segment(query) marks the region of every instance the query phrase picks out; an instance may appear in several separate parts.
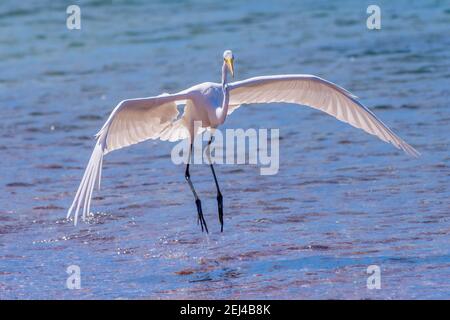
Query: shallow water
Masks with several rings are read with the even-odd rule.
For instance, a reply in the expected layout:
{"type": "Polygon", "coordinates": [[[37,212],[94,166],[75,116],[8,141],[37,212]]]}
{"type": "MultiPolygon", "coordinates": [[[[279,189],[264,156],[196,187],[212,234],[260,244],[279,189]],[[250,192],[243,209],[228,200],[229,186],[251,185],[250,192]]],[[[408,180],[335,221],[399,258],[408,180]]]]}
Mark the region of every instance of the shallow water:
{"type": "Polygon", "coordinates": [[[450,278],[449,127],[450,8],[447,1],[378,1],[382,14],[382,30],[370,32],[366,27],[368,2],[284,1],[167,2],[79,0],[82,12],[82,31],[67,31],[65,7],[52,1],[0,2],[0,145],[2,167],[0,182],[0,299],[197,298],[237,299],[242,298],[330,298],[347,299],[450,298],[450,278]],[[95,216],[89,223],[76,226],[64,219],[94,144],[92,138],[116,103],[123,99],[176,91],[202,81],[220,81],[221,53],[227,48],[235,50],[237,78],[280,73],[312,73],[338,83],[354,93],[388,125],[423,154],[419,159],[409,158],[391,146],[316,111],[291,105],[244,106],[227,119],[226,128],[280,128],[280,172],[273,176],[261,176],[255,165],[225,165],[216,167],[225,200],[225,232],[220,234],[213,181],[208,166],[193,166],[191,174],[202,200],[210,235],[201,234],[192,197],[184,178],[184,168],[170,162],[171,143],[151,141],[112,153],[105,158],[102,190],[94,193],[93,209],[95,216]],[[67,266],[80,265],[82,290],[66,289],[67,266]],[[381,269],[381,290],[367,290],[367,266],[378,265],[381,269]]]}

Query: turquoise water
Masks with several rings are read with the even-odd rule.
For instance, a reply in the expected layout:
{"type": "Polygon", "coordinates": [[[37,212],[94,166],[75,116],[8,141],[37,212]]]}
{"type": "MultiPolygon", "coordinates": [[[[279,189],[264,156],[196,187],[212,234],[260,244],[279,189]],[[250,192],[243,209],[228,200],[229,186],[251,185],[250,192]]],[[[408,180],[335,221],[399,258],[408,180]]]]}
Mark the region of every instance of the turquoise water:
{"type": "Polygon", "coordinates": [[[78,299],[195,298],[365,299],[450,298],[449,124],[450,8],[448,1],[377,1],[382,13],[382,29],[374,32],[366,28],[368,1],[244,1],[94,1],[80,1],[83,29],[70,31],[66,27],[66,5],[51,1],[0,1],[0,146],[2,167],[0,178],[0,298],[78,299]],[[210,232],[207,237],[196,223],[196,209],[181,166],[175,166],[170,160],[171,143],[151,141],[109,154],[105,159],[102,191],[94,193],[93,210],[97,215],[88,223],[75,226],[64,219],[93,147],[93,137],[117,102],[123,99],[174,92],[203,81],[220,81],[221,54],[230,47],[236,55],[236,79],[266,74],[311,72],[341,85],[354,93],[398,134],[423,154],[419,159],[410,158],[389,145],[312,109],[289,105],[244,106],[227,119],[226,128],[280,128],[280,172],[275,176],[261,176],[258,165],[223,165],[216,168],[224,197],[225,232],[219,233],[214,185],[208,166],[192,166],[191,174],[202,201],[210,232]],[[78,265],[81,271],[81,290],[66,289],[67,266],[78,265]],[[381,290],[368,290],[366,286],[368,265],[381,267],[381,290]]]}

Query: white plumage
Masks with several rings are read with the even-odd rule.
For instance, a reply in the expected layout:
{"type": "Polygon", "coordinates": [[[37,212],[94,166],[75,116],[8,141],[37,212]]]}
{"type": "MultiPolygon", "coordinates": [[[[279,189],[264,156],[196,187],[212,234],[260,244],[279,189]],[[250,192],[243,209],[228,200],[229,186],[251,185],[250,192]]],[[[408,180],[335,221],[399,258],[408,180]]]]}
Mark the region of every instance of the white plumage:
{"type": "Polygon", "coordinates": [[[242,104],[280,102],[289,103],[295,103],[308,106],[324,112],[342,121],[376,136],[386,142],[390,142],[396,147],[401,149],[410,155],[417,157],[419,153],[395,134],[367,108],[357,101],[357,97],[346,90],[330,82],[313,75],[278,75],[274,76],[265,76],[252,78],[245,80],[232,83],[228,86],[230,93],[230,114],[242,104]]]}
{"type": "Polygon", "coordinates": [[[227,71],[233,75],[233,55],[228,49],[224,54],[224,62],[222,68],[222,83],[205,82],[175,94],[164,94],[154,97],[125,100],[119,103],[96,136],[97,141],[74,200],[68,211],[67,218],[74,214],[74,223],[76,224],[81,209],[83,220],[89,212],[95,183],[100,187],[101,171],[104,155],[115,150],[150,139],[157,139],[173,141],[189,138],[192,145],[195,136],[194,121],[202,121],[202,128],[216,128],[224,122],[227,116],[244,104],[267,103],[294,103],[308,106],[324,112],[342,121],[376,136],[415,157],[419,155],[417,151],[396,135],[369,110],[357,101],[357,97],[333,83],[312,75],[281,75],[257,77],[231,83],[227,83],[227,71]],[[177,107],[180,103],[185,105],[183,113],[180,117],[177,107]]]}

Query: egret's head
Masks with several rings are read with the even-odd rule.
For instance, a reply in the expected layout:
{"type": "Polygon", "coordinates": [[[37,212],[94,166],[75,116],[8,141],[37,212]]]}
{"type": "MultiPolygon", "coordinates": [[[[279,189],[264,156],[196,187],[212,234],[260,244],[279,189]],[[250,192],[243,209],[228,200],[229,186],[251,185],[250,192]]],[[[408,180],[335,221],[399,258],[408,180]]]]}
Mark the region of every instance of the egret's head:
{"type": "Polygon", "coordinates": [[[229,71],[233,78],[234,78],[234,58],[233,54],[231,50],[226,50],[225,52],[224,50],[223,58],[226,65],[229,71]]]}

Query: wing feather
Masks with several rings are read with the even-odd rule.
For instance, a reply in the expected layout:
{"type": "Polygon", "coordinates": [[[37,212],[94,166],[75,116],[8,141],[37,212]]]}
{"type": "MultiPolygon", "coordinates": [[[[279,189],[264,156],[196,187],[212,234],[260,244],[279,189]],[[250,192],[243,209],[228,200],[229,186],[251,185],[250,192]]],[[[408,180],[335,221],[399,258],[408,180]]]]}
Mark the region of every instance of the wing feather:
{"type": "Polygon", "coordinates": [[[166,94],[154,97],[126,100],[119,103],[113,111],[108,119],[96,136],[97,141],[72,204],[67,213],[67,218],[74,214],[74,223],[77,224],[78,218],[81,210],[83,221],[90,212],[90,207],[94,186],[97,182],[100,189],[101,174],[104,155],[112,151],[132,145],[148,139],[157,139],[174,141],[187,138],[188,132],[184,125],[183,119],[177,119],[179,114],[177,107],[177,101],[185,101],[190,98],[186,94],[181,93],[172,95],[166,94]]]}
{"type": "Polygon", "coordinates": [[[417,157],[421,154],[395,134],[367,108],[357,101],[357,97],[338,85],[313,75],[277,75],[273,76],[267,76],[257,77],[231,83],[227,87],[230,95],[228,115],[244,104],[263,103],[279,102],[280,103],[294,103],[308,106],[324,112],[338,119],[377,137],[384,141],[391,143],[396,147],[404,151],[411,156],[417,157]]]}

